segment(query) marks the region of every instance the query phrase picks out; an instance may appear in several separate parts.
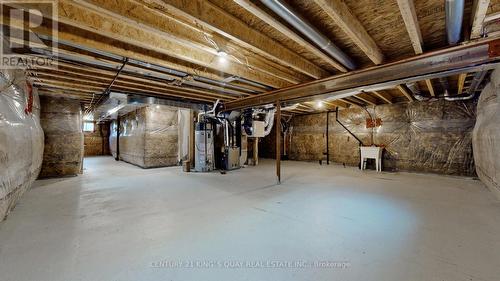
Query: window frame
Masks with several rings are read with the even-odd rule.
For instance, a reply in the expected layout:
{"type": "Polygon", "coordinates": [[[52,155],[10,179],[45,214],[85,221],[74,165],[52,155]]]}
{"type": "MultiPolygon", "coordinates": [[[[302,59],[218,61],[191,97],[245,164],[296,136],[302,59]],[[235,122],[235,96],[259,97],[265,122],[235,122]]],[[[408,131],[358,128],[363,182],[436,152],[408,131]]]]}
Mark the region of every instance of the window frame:
{"type": "Polygon", "coordinates": [[[95,122],[91,121],[83,121],[83,124],[82,129],[84,133],[91,133],[95,132],[95,128],[96,126],[95,122]],[[92,130],[86,130],[86,124],[92,124],[92,130]]]}

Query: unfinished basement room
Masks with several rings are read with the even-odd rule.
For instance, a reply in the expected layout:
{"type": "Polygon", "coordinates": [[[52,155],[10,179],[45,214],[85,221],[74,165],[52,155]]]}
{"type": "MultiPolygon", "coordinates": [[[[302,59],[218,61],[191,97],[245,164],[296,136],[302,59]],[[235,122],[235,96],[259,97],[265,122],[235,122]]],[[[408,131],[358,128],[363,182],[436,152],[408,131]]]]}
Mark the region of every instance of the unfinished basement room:
{"type": "Polygon", "coordinates": [[[120,281],[153,280],[186,281],[265,281],[500,281],[500,0],[1,0],[0,107],[0,281],[120,281]]]}

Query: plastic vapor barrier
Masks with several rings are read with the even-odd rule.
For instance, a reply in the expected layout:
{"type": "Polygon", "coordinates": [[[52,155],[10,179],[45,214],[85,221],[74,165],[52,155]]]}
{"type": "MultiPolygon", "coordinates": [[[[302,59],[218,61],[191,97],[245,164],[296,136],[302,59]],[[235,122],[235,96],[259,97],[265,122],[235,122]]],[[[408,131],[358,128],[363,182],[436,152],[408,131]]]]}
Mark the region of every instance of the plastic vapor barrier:
{"type": "MultiPolygon", "coordinates": [[[[335,112],[330,113],[329,146],[330,160],[334,162],[343,163],[350,165],[359,165],[360,157],[359,143],[354,136],[360,139],[365,146],[375,145],[384,147],[383,164],[385,170],[399,171],[399,170],[473,176],[475,172],[472,150],[472,132],[475,122],[475,111],[476,105],[474,101],[454,102],[440,100],[431,101],[381,105],[365,109],[355,108],[340,110],[338,118],[353,135],[335,121],[335,112]],[[367,120],[379,120],[380,125],[372,128],[367,128],[367,120]]],[[[293,119],[293,131],[290,155],[291,159],[302,160],[317,160],[323,158],[323,154],[326,150],[326,113],[310,115],[298,116],[293,119]]]]}
{"type": "Polygon", "coordinates": [[[44,147],[44,134],[40,125],[40,105],[37,92],[28,84],[23,71],[19,70],[0,70],[0,222],[4,219],[20,198],[31,186],[40,172],[44,147]]]}
{"type": "Polygon", "coordinates": [[[84,152],[85,156],[93,156],[110,155],[109,146],[109,127],[110,127],[109,123],[103,123],[101,124],[95,124],[95,128],[93,132],[84,132],[84,152]]]}
{"type": "Polygon", "coordinates": [[[84,150],[84,138],[82,128],[82,113],[80,101],[70,99],[41,96],[41,124],[45,134],[45,148],[40,178],[74,176],[82,173],[82,169],[84,150]]]}
{"type": "Polygon", "coordinates": [[[485,86],[480,96],[477,109],[477,121],[473,133],[473,139],[474,157],[476,165],[476,171],[479,177],[500,200],[500,94],[500,69],[496,69],[492,74],[490,83],[485,86]]]}
{"type": "Polygon", "coordinates": [[[119,154],[119,159],[132,164],[145,168],[172,166],[179,164],[179,145],[178,141],[179,133],[179,126],[178,109],[167,106],[159,105],[148,105],[120,117],[119,153],[117,151],[117,121],[115,120],[111,123],[110,149],[114,157],[119,154]]]}

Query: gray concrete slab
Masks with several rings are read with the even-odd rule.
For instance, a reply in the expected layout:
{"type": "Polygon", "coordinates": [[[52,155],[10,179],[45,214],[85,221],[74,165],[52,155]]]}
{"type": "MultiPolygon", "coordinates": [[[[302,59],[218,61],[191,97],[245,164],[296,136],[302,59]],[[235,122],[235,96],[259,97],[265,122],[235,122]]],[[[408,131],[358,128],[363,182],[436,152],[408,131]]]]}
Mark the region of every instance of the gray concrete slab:
{"type": "Polygon", "coordinates": [[[183,173],[179,167],[146,170],[106,157],[86,158],[84,175],[72,178],[37,181],[35,187],[25,195],[6,221],[0,224],[0,280],[294,280],[491,280],[500,280],[500,202],[478,181],[466,178],[406,173],[378,173],[333,165],[320,167],[317,163],[283,162],[283,184],[275,185],[273,162],[264,160],[259,167],[250,167],[221,175],[217,173],[205,174],[183,173]]]}

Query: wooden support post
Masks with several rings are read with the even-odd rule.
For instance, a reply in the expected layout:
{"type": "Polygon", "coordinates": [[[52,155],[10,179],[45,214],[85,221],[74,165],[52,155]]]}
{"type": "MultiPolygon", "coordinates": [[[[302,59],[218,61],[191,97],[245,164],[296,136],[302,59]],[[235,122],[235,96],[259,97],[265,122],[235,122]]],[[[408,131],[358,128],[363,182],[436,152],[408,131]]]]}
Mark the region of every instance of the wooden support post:
{"type": "Polygon", "coordinates": [[[279,99],[276,103],[276,119],[275,123],[276,139],[276,172],[278,183],[279,185],[281,182],[281,169],[280,165],[281,155],[281,107],[279,99]]]}

